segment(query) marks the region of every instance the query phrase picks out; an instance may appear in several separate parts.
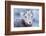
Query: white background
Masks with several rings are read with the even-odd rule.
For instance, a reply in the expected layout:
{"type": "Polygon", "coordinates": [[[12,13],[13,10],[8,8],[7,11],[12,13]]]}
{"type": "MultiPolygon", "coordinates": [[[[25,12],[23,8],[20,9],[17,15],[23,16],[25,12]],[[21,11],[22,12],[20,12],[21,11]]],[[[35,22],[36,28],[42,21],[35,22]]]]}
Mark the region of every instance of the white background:
{"type": "MultiPolygon", "coordinates": [[[[0,0],[0,36],[5,36],[5,0],[0,0]]],[[[40,33],[40,34],[24,34],[24,35],[11,35],[11,36],[46,36],[46,33],[40,33]]],[[[25,0],[25,1],[28,1],[31,2],[32,1],[32,2],[43,2],[46,3],[46,0],[25,0]]],[[[20,0],[20,1],[24,1],[24,0],[20,0]]],[[[45,15],[46,15],[46,11],[45,11],[45,15]]],[[[45,4],[45,7],[46,7],[46,4],[45,4]]],[[[45,29],[45,32],[46,32],[46,29],[45,29]]],[[[46,8],[45,9],[46,10],[46,8]]],[[[46,18],[46,16],[45,17],[46,18]]],[[[46,20],[46,19],[45,19],[46,20]]],[[[46,21],[45,22],[46,22],[46,21]]],[[[46,28],[46,27],[45,27],[46,28]]]]}

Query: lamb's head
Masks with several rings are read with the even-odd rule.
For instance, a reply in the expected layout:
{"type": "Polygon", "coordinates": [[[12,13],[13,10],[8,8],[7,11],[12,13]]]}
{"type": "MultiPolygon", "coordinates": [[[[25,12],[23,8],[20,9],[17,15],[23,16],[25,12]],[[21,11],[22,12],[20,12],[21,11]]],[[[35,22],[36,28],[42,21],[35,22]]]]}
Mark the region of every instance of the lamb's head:
{"type": "Polygon", "coordinates": [[[31,12],[32,11],[26,11],[26,13],[21,13],[23,17],[22,17],[25,21],[26,23],[31,24],[32,24],[32,16],[33,16],[31,12]]]}

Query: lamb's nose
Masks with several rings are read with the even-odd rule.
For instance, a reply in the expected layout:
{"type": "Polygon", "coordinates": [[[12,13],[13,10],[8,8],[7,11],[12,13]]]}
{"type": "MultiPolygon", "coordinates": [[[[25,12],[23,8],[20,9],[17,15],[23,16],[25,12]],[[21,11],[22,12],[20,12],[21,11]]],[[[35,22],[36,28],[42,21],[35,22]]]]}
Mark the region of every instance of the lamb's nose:
{"type": "Polygon", "coordinates": [[[31,23],[30,21],[29,23],[31,23]]]}
{"type": "Polygon", "coordinates": [[[27,23],[30,25],[33,23],[29,22],[27,23]]]}

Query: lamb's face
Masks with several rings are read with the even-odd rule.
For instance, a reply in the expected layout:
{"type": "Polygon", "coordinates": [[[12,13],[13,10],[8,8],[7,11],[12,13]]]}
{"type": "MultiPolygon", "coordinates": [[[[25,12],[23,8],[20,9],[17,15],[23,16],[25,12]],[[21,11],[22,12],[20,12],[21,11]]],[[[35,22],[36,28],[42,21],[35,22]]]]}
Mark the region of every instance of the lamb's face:
{"type": "Polygon", "coordinates": [[[33,16],[31,12],[30,11],[26,11],[28,12],[24,13],[24,19],[26,23],[31,24],[32,24],[32,20],[31,17],[33,16]]]}

